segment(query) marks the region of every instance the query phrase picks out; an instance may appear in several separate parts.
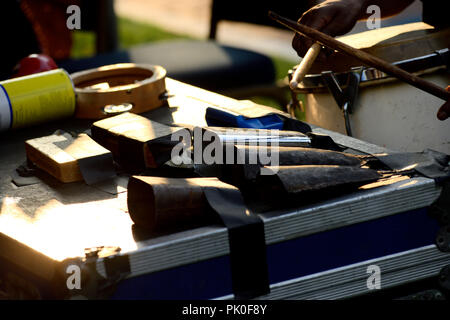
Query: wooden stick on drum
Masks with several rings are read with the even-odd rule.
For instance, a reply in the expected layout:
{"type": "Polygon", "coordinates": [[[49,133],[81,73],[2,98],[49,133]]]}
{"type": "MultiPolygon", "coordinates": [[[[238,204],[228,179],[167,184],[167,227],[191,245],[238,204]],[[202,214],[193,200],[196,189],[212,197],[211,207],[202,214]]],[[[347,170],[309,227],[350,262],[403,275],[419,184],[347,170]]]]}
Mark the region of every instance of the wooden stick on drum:
{"type": "Polygon", "coordinates": [[[319,53],[321,48],[320,44],[316,42],[309,49],[302,60],[299,65],[296,69],[292,77],[292,79],[290,83],[290,87],[293,89],[297,88],[299,83],[303,80],[304,77],[307,73],[317,57],[319,53]]]}
{"type": "Polygon", "coordinates": [[[365,52],[352,47],[335,39],[334,38],[314,29],[298,23],[289,19],[283,17],[273,12],[269,12],[269,17],[294,31],[310,38],[315,41],[335,50],[340,51],[358,59],[368,65],[406,82],[420,89],[446,101],[450,100],[450,92],[432,83],[399,68],[379,58],[365,52]]]}

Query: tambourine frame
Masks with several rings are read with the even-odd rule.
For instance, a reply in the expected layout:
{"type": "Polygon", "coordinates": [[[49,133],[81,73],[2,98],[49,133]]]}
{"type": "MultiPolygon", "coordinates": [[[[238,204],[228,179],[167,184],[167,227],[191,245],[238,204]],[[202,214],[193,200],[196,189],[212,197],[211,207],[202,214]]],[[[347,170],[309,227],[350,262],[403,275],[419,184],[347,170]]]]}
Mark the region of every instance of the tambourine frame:
{"type": "Polygon", "coordinates": [[[165,83],[166,71],[162,66],[127,63],[121,63],[92,69],[71,74],[76,96],[76,102],[75,117],[83,119],[101,119],[113,115],[105,111],[105,106],[129,104],[132,106],[130,112],[135,113],[143,113],[161,106],[166,102],[162,97],[166,91],[165,83]]]}

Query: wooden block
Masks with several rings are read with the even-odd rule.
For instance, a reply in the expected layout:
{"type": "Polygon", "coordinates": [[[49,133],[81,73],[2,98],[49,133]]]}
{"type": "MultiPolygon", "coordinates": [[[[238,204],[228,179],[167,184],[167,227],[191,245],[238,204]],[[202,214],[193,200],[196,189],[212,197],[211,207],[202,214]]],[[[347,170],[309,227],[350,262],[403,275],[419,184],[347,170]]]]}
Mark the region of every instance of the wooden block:
{"type": "Polygon", "coordinates": [[[103,146],[112,152],[116,160],[126,169],[137,172],[145,168],[154,168],[159,165],[155,159],[158,156],[156,148],[152,148],[148,143],[158,138],[168,137],[168,141],[170,141],[170,135],[175,132],[180,130],[180,128],[173,128],[150,120],[144,117],[130,113],[125,113],[120,115],[95,122],[91,129],[92,135],[95,140],[103,146]]]}
{"type": "Polygon", "coordinates": [[[98,144],[86,134],[81,134],[76,139],[67,133],[62,135],[52,135],[34,139],[28,140],[25,143],[27,158],[31,161],[38,167],[53,176],[60,181],[66,183],[84,180],[80,168],[78,161],[81,159],[100,156],[110,153],[109,151],[98,144]]]}
{"type": "Polygon", "coordinates": [[[179,231],[188,229],[194,226],[204,225],[215,222],[218,222],[217,217],[210,208],[204,194],[204,188],[235,188],[220,181],[216,178],[190,178],[184,179],[141,176],[132,176],[129,181],[128,186],[127,203],[130,216],[137,226],[142,229],[153,234],[179,231]]]}

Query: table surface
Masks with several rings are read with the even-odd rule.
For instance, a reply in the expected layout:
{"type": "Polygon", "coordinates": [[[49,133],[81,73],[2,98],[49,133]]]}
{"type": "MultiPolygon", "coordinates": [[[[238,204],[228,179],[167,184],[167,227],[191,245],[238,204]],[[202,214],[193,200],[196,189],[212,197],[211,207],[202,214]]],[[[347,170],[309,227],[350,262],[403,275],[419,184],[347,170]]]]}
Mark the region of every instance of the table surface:
{"type": "MultiPolygon", "coordinates": [[[[80,182],[64,184],[49,176],[41,176],[41,183],[19,187],[14,184],[11,177],[16,168],[26,160],[24,140],[49,135],[58,129],[73,132],[82,132],[89,128],[93,121],[69,119],[22,130],[5,132],[0,135],[0,232],[42,253],[49,258],[60,261],[69,257],[83,257],[85,248],[104,246],[119,246],[124,253],[136,249],[138,245],[133,237],[132,230],[132,221],[128,215],[126,202],[127,194],[124,188],[118,187],[118,194],[111,194],[80,182]]],[[[269,107],[257,105],[249,101],[239,101],[210,92],[170,79],[166,79],[166,84],[170,97],[167,105],[144,114],[151,119],[169,125],[181,125],[206,126],[204,113],[208,106],[218,106],[235,110],[249,110],[256,115],[277,111],[269,107]]],[[[317,127],[313,127],[313,131],[330,135],[336,142],[349,148],[365,153],[383,153],[386,149],[352,138],[317,127]]]]}

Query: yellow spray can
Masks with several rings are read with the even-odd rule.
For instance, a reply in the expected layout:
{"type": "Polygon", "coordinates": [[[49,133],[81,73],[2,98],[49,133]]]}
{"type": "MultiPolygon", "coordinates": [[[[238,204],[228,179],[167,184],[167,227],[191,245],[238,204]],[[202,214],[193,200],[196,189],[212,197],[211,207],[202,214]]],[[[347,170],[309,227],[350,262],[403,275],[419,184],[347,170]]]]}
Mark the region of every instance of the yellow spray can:
{"type": "Polygon", "coordinates": [[[0,82],[0,131],[25,127],[53,120],[72,116],[75,111],[75,93],[72,81],[68,73],[62,69],[57,69],[49,71],[43,72],[0,82]]]}

